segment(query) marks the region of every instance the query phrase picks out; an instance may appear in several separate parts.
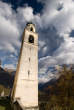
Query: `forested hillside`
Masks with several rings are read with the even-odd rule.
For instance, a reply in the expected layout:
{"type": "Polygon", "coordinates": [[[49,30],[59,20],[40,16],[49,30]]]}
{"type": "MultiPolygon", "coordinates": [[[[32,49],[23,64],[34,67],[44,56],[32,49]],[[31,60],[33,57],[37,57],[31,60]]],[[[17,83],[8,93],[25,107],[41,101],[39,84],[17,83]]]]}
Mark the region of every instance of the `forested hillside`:
{"type": "Polygon", "coordinates": [[[48,85],[43,88],[43,91],[39,91],[39,98],[40,110],[74,110],[74,71],[71,69],[73,68],[67,69],[66,66],[62,67],[64,68],[57,74],[61,74],[61,75],[58,80],[55,81],[52,85],[48,85]]]}
{"type": "Polygon", "coordinates": [[[4,92],[4,96],[9,95],[13,85],[13,82],[14,76],[12,75],[13,74],[7,71],[2,68],[0,68],[0,97],[3,91],[4,92]]]}

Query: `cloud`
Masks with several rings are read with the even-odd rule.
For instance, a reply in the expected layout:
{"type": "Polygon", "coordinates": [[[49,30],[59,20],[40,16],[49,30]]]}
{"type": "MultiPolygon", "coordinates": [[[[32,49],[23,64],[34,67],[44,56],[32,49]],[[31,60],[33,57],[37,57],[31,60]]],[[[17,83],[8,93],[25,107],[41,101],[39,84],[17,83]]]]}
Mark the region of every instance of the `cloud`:
{"type": "Polygon", "coordinates": [[[55,79],[57,77],[51,73],[47,74],[39,74],[39,83],[45,83],[51,80],[51,79],[55,79]]]}
{"type": "Polygon", "coordinates": [[[14,69],[15,70],[16,69],[14,65],[12,64],[6,64],[5,63],[4,68],[10,69],[14,69]]]}
{"type": "Polygon", "coordinates": [[[59,0],[61,1],[57,0],[45,0],[47,1],[41,0],[37,0],[40,1],[45,4],[44,6],[43,13],[41,17],[42,17],[43,25],[43,26],[47,28],[47,26],[48,28],[50,24],[54,25],[57,30],[59,34],[63,34],[68,33],[70,32],[73,27],[74,29],[74,22],[73,24],[74,14],[74,1],[70,0],[59,0]],[[58,6],[59,7],[62,6],[61,10],[58,10],[58,6]]]}
{"type": "Polygon", "coordinates": [[[60,65],[65,64],[73,64],[74,62],[74,49],[73,51],[74,45],[74,40],[73,36],[71,39],[71,33],[74,29],[74,22],[73,24],[74,16],[74,1],[70,0],[45,0],[47,1],[42,0],[38,0],[38,1],[43,3],[44,5],[44,9],[42,11],[42,15],[41,17],[43,25],[43,32],[41,34],[42,36],[41,41],[44,40],[45,42],[44,46],[43,47],[42,46],[40,51],[42,55],[42,49],[44,49],[46,46],[47,44],[47,50],[44,54],[44,55],[45,56],[41,56],[45,58],[40,58],[39,63],[39,65],[43,65],[38,67],[40,67],[40,73],[46,73],[50,65],[51,66],[55,66],[56,64],[60,65]],[[52,30],[48,27],[55,27],[52,30]],[[47,54],[45,54],[45,53],[49,53],[47,54]],[[47,31],[44,30],[46,29],[47,31]]]}
{"type": "Polygon", "coordinates": [[[73,33],[71,35],[71,33],[74,29],[74,1],[72,0],[38,0],[39,3],[40,1],[43,5],[44,6],[42,11],[39,13],[33,14],[34,10],[33,8],[28,6],[29,5],[24,5],[24,7],[18,7],[16,11],[12,9],[12,6],[7,4],[0,1],[0,54],[1,52],[0,57],[3,61],[4,63],[11,64],[12,62],[13,66],[17,64],[16,62],[17,62],[19,51],[21,43],[21,37],[25,26],[27,21],[34,21],[32,22],[36,24],[36,29],[39,34],[39,73],[42,74],[46,73],[51,74],[51,72],[49,69],[49,67],[54,66],[58,64],[62,64],[66,63],[69,64],[74,62],[74,57],[73,59],[74,53],[74,49],[73,51],[74,46],[74,42],[73,33]],[[7,58],[10,56],[13,55],[14,57],[7,58]],[[7,61],[10,60],[10,62],[7,61]],[[14,63],[13,61],[14,59],[14,63]]]}
{"type": "Polygon", "coordinates": [[[40,58],[39,63],[39,73],[41,74],[45,74],[50,66],[52,67],[52,66],[57,64],[57,61],[55,57],[53,58],[52,56],[48,56],[46,57],[40,58]]]}
{"type": "MultiPolygon", "coordinates": [[[[19,8],[17,9],[19,16],[18,14],[18,18],[20,16],[21,17],[22,15],[22,20],[26,19],[24,20],[27,21],[32,21],[30,20],[34,19],[33,10],[31,7],[28,7],[24,8],[19,8]]],[[[21,20],[21,19],[20,18],[20,20],[21,20]]]]}
{"type": "Polygon", "coordinates": [[[30,21],[34,20],[32,21],[38,22],[39,16],[40,15],[35,15],[34,16],[32,7],[27,6],[27,5],[21,8],[19,7],[16,11],[12,9],[12,6],[6,3],[0,1],[0,58],[2,59],[4,67],[5,67],[5,63],[6,65],[13,64],[12,68],[13,67],[14,67],[16,63],[18,59],[19,49],[20,51],[21,41],[22,37],[21,37],[25,26],[26,24],[26,22],[30,21]],[[9,56],[13,55],[14,57],[12,58],[9,56]],[[13,59],[16,58],[17,60],[13,59]],[[12,61],[14,60],[14,62],[12,61]]]}
{"type": "Polygon", "coordinates": [[[58,34],[56,29],[54,29],[56,28],[51,25],[49,25],[48,29],[43,28],[45,29],[40,29],[39,36],[40,34],[39,41],[39,58],[50,55],[53,55],[53,52],[57,50],[55,49],[58,49],[60,46],[63,41],[64,43],[64,38],[63,37],[59,37],[59,34],[58,34]]]}
{"type": "Polygon", "coordinates": [[[0,2],[0,50],[4,51],[8,51],[14,53],[16,53],[15,45],[16,47],[20,46],[19,35],[19,31],[17,26],[16,21],[14,16],[16,15],[12,13],[14,13],[10,5],[8,5],[4,3],[0,2]]]}

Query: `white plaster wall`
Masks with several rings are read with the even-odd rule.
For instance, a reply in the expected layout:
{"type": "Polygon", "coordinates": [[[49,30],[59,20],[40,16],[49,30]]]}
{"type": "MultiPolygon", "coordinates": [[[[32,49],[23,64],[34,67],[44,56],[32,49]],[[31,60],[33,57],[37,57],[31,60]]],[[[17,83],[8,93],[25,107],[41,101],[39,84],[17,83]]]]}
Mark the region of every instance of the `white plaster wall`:
{"type": "Polygon", "coordinates": [[[25,33],[23,42],[23,46],[21,55],[20,64],[19,68],[17,81],[15,94],[15,98],[20,98],[20,100],[23,105],[23,106],[27,107],[38,106],[38,45],[37,47],[38,43],[38,38],[37,34],[31,32],[31,33],[26,30],[25,29],[25,33]],[[32,34],[34,36],[35,40],[34,44],[29,44],[28,41],[29,34],[32,34]],[[28,71],[30,71],[29,77],[28,75],[28,71]],[[29,60],[30,57],[30,62],[29,60]]]}

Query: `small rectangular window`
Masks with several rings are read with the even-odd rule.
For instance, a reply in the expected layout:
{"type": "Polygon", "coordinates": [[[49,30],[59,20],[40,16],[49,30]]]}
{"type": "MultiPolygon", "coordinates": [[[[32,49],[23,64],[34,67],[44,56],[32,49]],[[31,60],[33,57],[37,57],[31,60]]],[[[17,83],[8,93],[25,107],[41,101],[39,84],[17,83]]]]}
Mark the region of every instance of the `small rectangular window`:
{"type": "Polygon", "coordinates": [[[29,61],[30,63],[30,59],[29,57],[29,61]]]}
{"type": "Polygon", "coordinates": [[[28,78],[30,74],[30,73],[29,69],[28,72],[28,78]]]}

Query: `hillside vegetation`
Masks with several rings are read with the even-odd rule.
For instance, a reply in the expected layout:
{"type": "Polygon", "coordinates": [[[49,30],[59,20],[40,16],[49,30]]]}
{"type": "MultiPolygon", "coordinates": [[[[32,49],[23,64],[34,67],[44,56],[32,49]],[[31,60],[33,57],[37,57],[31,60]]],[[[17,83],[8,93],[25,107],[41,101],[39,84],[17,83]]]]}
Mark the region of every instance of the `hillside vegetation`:
{"type": "Polygon", "coordinates": [[[3,68],[0,68],[0,97],[2,93],[4,90],[4,96],[5,96],[9,95],[13,85],[14,76],[9,72],[4,70],[3,68]]]}
{"type": "Polygon", "coordinates": [[[39,91],[39,100],[40,110],[74,110],[74,73],[72,69],[73,68],[67,69],[66,66],[62,67],[64,68],[57,74],[61,74],[61,75],[57,81],[56,79],[56,81],[53,85],[49,85],[44,87],[43,91],[39,91]]]}
{"type": "Polygon", "coordinates": [[[3,98],[1,99],[0,100],[0,110],[12,110],[11,107],[10,100],[7,98],[3,98]]]}

